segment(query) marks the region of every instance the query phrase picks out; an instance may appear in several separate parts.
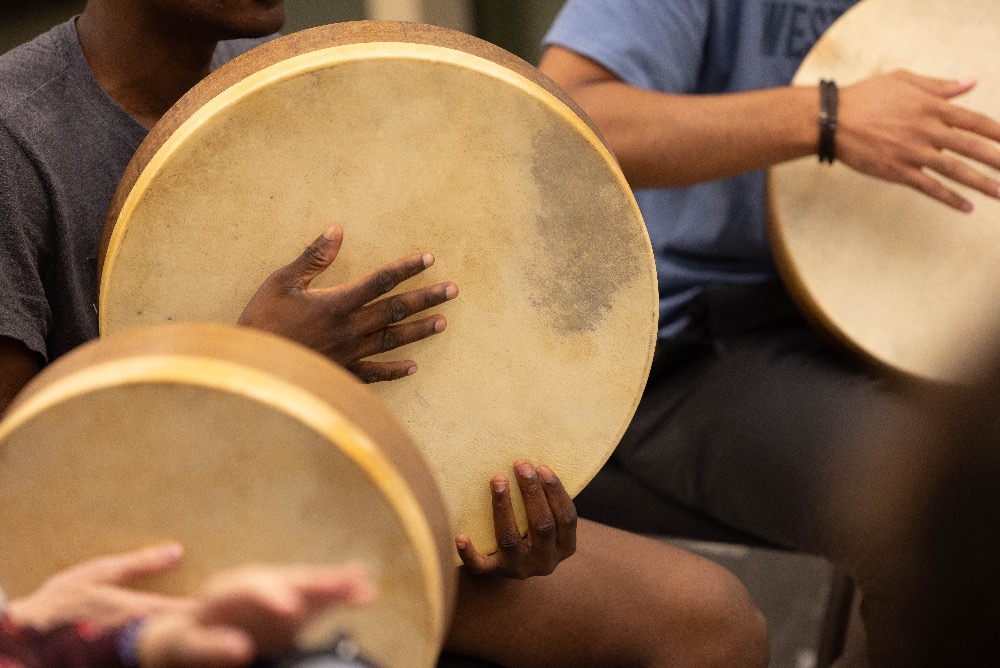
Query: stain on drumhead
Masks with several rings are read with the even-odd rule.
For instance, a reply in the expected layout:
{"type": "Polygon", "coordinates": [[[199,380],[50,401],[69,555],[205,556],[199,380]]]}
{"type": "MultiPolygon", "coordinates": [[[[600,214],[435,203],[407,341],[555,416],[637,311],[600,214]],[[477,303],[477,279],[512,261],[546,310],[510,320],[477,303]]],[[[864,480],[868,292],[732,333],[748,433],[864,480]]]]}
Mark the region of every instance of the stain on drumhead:
{"type": "Polygon", "coordinates": [[[541,130],[534,135],[532,171],[540,193],[569,193],[564,199],[541,197],[542,207],[535,222],[539,244],[535,256],[526,259],[526,269],[532,276],[530,302],[559,332],[577,334],[597,331],[605,317],[609,316],[620,294],[645,271],[646,250],[641,234],[620,234],[622,227],[636,224],[636,215],[627,196],[623,197],[621,185],[597,151],[562,133],[551,133],[541,130]]]}

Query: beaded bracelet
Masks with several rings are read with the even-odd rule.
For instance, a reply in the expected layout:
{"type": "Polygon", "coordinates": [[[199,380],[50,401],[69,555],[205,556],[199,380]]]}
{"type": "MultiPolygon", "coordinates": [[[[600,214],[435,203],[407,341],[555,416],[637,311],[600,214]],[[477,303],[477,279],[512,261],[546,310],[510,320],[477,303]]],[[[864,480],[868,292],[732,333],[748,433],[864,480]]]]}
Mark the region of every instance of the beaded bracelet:
{"type": "Polygon", "coordinates": [[[818,153],[819,161],[832,164],[836,156],[836,145],[835,141],[837,126],[838,92],[837,86],[833,80],[820,80],[820,97],[821,105],[819,117],[819,136],[818,153]]]}

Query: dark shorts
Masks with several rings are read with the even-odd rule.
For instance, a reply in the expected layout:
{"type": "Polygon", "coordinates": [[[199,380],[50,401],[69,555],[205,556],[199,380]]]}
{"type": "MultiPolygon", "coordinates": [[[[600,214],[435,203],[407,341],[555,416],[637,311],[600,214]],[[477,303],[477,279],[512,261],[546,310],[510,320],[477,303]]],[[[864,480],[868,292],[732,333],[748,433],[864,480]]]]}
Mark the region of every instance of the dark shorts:
{"type": "Polygon", "coordinates": [[[864,451],[863,435],[870,424],[906,408],[886,377],[839,350],[802,318],[784,289],[775,283],[761,286],[731,286],[709,289],[692,305],[693,323],[681,336],[658,344],[649,380],[635,416],[608,465],[578,498],[580,515],[627,529],[769,544],[839,557],[842,548],[828,529],[830,490],[849,486],[864,451]]]}

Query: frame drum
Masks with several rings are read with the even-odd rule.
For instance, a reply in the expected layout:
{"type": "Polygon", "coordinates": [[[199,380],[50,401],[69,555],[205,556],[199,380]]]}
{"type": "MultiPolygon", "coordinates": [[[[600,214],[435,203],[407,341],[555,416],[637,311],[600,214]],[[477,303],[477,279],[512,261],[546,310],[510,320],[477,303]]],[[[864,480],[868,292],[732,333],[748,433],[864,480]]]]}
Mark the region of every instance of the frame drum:
{"type": "Polygon", "coordinates": [[[179,568],[144,583],[152,590],[173,594],[191,593],[216,570],[251,563],[338,563],[357,559],[370,565],[380,594],[370,607],[334,610],[305,630],[304,644],[326,644],[339,632],[348,632],[380,666],[434,666],[449,624],[457,585],[453,544],[444,504],[417,449],[380,400],[355,378],[325,358],[282,338],[244,328],[210,324],[175,324],[136,329],[84,345],[45,369],[19,396],[0,425],[0,582],[12,598],[29,593],[56,571],[89,558],[165,541],[180,541],[187,553],[179,568]]]}
{"type": "MultiPolygon", "coordinates": [[[[480,551],[496,549],[488,480],[522,458],[553,467],[571,495],[579,491],[607,459],[631,419],[645,383],[656,339],[657,287],[651,248],[639,210],[614,158],[579,109],[544,76],[509,53],[467,35],[431,26],[391,22],[360,22],[321,27],[273,40],[220,69],[186,95],[155,127],[124,175],[105,229],[99,310],[101,331],[108,334],[137,324],[184,320],[234,322],[269,272],[290,261],[333,220],[344,226],[344,244],[336,261],[313,286],[341,284],[411,252],[433,251],[437,263],[403,288],[454,280],[461,296],[439,308],[449,321],[448,331],[390,354],[393,359],[415,359],[421,370],[413,377],[372,386],[422,448],[451,512],[454,532],[468,533],[480,551]]],[[[516,511],[524,528],[524,512],[514,485],[516,511]]]]}
{"type": "MultiPolygon", "coordinates": [[[[948,382],[960,379],[968,365],[978,361],[983,344],[993,338],[1000,309],[1000,203],[953,183],[977,207],[972,215],[959,213],[909,188],[865,176],[839,163],[829,167],[811,157],[779,165],[770,172],[771,233],[778,262],[788,285],[808,314],[850,347],[876,362],[909,376],[948,382]]],[[[793,84],[814,86],[823,77],[844,86],[870,76],[903,68],[928,76],[956,79],[978,77],[979,86],[955,101],[964,107],[995,116],[1000,107],[996,60],[997,33],[1000,28],[1000,4],[994,0],[865,0],[844,14],[816,44],[798,71],[793,84]]]]}

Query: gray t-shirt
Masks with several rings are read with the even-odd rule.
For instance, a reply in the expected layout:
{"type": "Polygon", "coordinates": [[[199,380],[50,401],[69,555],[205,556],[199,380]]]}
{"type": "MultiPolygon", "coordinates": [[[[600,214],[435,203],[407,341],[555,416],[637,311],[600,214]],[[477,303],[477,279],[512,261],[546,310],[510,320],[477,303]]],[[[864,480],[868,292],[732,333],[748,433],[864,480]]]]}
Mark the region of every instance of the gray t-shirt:
{"type": "MultiPolygon", "coordinates": [[[[97,289],[96,260],[105,216],[123,171],[147,132],[101,89],[86,62],[75,29],[75,18],[0,56],[0,335],[18,339],[50,361],[98,335],[96,307],[97,289]]],[[[258,44],[262,40],[238,40],[220,44],[212,64],[216,67],[258,44]]]]}

